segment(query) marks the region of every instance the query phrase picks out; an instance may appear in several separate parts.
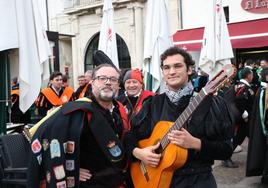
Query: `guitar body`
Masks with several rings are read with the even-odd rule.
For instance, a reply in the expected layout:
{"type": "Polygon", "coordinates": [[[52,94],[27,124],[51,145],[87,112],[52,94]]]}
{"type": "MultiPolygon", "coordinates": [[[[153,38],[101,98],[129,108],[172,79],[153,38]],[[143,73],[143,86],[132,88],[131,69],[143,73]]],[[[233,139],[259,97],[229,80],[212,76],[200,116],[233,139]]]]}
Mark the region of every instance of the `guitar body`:
{"type": "MultiPolygon", "coordinates": [[[[147,181],[141,170],[140,161],[131,164],[130,171],[131,169],[131,175],[135,188],[167,188],[170,186],[171,180],[173,176],[174,171],[184,165],[187,159],[188,154],[188,150],[177,146],[171,143],[165,148],[163,154],[162,152],[162,157],[160,161],[158,166],[155,168],[149,166],[145,166],[150,180],[147,181]]],[[[150,138],[139,141],[139,148],[143,148],[154,145],[160,140],[162,139],[172,126],[175,122],[160,121],[156,125],[152,133],[150,138]]]]}

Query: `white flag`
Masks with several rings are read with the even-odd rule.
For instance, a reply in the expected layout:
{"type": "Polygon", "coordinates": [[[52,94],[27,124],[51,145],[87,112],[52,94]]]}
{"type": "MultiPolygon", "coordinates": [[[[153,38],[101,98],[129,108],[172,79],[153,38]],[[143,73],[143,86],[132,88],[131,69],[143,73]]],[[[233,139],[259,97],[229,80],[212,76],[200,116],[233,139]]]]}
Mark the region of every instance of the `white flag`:
{"type": "Polygon", "coordinates": [[[199,63],[200,68],[210,76],[210,78],[214,78],[212,77],[221,70],[224,65],[231,63],[230,59],[233,58],[233,52],[230,40],[229,35],[228,29],[222,5],[222,0],[213,0],[213,3],[209,4],[210,8],[209,9],[209,18],[205,27],[202,46],[199,63]]]}
{"type": "Polygon", "coordinates": [[[8,1],[4,0],[0,0],[0,25],[4,25],[6,27],[1,27],[0,34],[0,51],[9,49],[14,48],[19,48],[19,69],[20,91],[20,108],[23,112],[27,111],[36,99],[39,93],[41,85],[41,74],[46,73],[43,77],[47,78],[48,59],[51,52],[46,34],[46,32],[42,23],[40,13],[38,8],[37,1],[33,0],[10,0],[8,1]]]}
{"type": "Polygon", "coordinates": [[[19,46],[19,67],[20,89],[20,109],[24,112],[29,109],[38,96],[40,90],[41,84],[41,75],[43,70],[44,62],[47,61],[48,57],[51,53],[49,49],[49,43],[47,39],[46,34],[41,24],[38,10],[32,0],[26,0],[22,1],[20,0],[16,0],[17,26],[18,30],[19,46]]]}
{"type": "Polygon", "coordinates": [[[0,32],[0,51],[1,51],[14,48],[18,48],[18,39],[17,32],[18,34],[17,27],[16,22],[17,22],[16,18],[15,1],[16,0],[0,0],[0,23],[1,27],[0,32]]]}
{"type": "Polygon", "coordinates": [[[173,43],[172,40],[172,35],[170,34],[169,27],[170,29],[169,22],[167,4],[166,0],[148,0],[147,5],[147,10],[146,23],[144,43],[144,61],[143,68],[144,80],[146,89],[151,90],[155,92],[159,89],[162,78],[160,64],[160,56],[167,48],[171,47],[173,43]]]}
{"type": "Polygon", "coordinates": [[[113,12],[112,0],[104,0],[103,12],[103,16],[102,21],[100,33],[99,44],[98,49],[104,52],[112,61],[114,65],[118,68],[119,68],[118,57],[117,51],[116,34],[114,27],[113,12]]]}

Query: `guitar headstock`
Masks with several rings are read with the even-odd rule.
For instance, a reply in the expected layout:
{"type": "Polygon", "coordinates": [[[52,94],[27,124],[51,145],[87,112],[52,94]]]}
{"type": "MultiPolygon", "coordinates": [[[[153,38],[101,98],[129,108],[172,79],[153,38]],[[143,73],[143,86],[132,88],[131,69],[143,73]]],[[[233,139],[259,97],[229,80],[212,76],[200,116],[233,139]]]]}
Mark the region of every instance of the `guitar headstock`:
{"type": "Polygon", "coordinates": [[[223,67],[223,68],[218,74],[214,76],[214,78],[209,81],[203,89],[204,89],[207,94],[210,94],[216,92],[218,88],[219,88],[232,77],[235,73],[235,69],[234,65],[230,64],[228,64],[223,67]]]}

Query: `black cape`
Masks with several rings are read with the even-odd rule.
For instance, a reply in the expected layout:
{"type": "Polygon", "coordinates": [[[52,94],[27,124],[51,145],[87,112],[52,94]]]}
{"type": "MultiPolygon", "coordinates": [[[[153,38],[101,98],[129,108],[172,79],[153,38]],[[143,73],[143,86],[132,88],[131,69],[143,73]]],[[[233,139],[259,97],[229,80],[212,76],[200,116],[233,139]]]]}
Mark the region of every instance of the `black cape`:
{"type": "MultiPolygon", "coordinates": [[[[106,122],[97,110],[92,103],[84,101],[77,101],[73,102],[70,102],[62,106],[62,108],[41,124],[32,137],[30,159],[28,174],[28,187],[33,188],[39,187],[40,182],[45,182],[46,187],[78,187],[79,185],[80,152],[81,144],[80,139],[83,128],[87,125],[90,127],[91,131],[96,131],[93,135],[96,139],[102,139],[97,144],[104,144],[111,139],[115,144],[112,146],[105,145],[103,152],[108,153],[102,157],[107,157],[111,162],[111,166],[121,164],[121,159],[125,152],[124,151],[117,136],[109,129],[109,125],[106,127],[106,122]],[[117,155],[113,155],[115,150],[116,149],[122,151],[117,155]],[[102,136],[104,132],[106,136],[102,136]]],[[[120,183],[119,181],[114,183],[120,183]]]]}
{"type": "MultiPolygon", "coordinates": [[[[251,117],[250,124],[250,132],[249,130],[250,135],[249,139],[248,148],[247,162],[246,169],[246,176],[257,176],[262,175],[264,168],[265,161],[267,161],[268,160],[265,153],[266,153],[267,147],[266,143],[266,139],[263,133],[262,127],[260,123],[260,111],[259,107],[260,95],[260,91],[258,91],[257,94],[253,107],[252,115],[253,114],[255,115],[251,117]]],[[[265,121],[265,122],[267,126],[267,117],[265,121]]],[[[264,99],[260,99],[263,100],[263,105],[264,103],[264,99]]]]}

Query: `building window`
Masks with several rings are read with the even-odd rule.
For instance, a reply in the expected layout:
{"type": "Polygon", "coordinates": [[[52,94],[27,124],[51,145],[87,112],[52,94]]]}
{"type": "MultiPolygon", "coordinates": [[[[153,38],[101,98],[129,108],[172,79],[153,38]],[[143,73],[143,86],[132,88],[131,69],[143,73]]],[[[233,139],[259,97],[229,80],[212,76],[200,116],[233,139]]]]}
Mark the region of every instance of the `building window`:
{"type": "MultiPolygon", "coordinates": [[[[125,68],[131,68],[131,60],[127,45],[126,44],[122,38],[117,34],[116,33],[117,47],[118,55],[119,67],[120,69],[125,68]]],[[[93,52],[98,49],[99,37],[100,33],[98,31],[92,38],[87,48],[87,49],[85,57],[85,70],[89,70],[94,68],[95,66],[93,63],[93,52]]]]}
{"type": "Polygon", "coordinates": [[[227,6],[228,7],[223,7],[226,20],[227,23],[229,23],[229,7],[227,6]]]}

